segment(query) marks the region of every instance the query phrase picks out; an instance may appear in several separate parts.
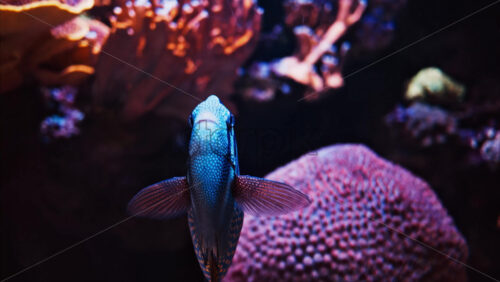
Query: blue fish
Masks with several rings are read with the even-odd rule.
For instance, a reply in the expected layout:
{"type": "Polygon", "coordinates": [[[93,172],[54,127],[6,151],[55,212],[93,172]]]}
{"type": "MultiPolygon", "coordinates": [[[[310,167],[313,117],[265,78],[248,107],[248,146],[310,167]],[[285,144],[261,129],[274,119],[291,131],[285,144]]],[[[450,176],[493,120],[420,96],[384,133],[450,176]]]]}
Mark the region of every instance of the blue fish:
{"type": "Polygon", "coordinates": [[[194,109],[189,118],[189,123],[192,128],[189,150],[187,177],[176,177],[159,182],[143,189],[135,195],[128,205],[128,212],[134,215],[159,219],[167,219],[187,213],[191,235],[196,255],[205,278],[209,281],[220,281],[224,276],[232,261],[242,227],[244,212],[254,215],[278,215],[290,212],[306,206],[311,202],[308,196],[286,184],[251,176],[240,175],[234,127],[234,117],[215,95],[211,95],[194,109]]]}

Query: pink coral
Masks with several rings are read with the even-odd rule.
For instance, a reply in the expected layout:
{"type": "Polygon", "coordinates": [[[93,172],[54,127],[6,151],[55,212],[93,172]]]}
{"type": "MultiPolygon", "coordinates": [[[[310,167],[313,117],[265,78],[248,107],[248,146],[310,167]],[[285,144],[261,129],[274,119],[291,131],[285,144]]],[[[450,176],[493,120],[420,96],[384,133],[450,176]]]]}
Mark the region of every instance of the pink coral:
{"type": "Polygon", "coordinates": [[[466,280],[463,266],[455,261],[465,261],[468,252],[466,244],[437,197],[427,184],[404,169],[381,158],[365,147],[357,145],[338,145],[322,149],[312,154],[308,154],[268,175],[269,179],[285,182],[306,193],[313,199],[313,203],[303,210],[279,217],[260,217],[246,216],[238,247],[226,279],[230,281],[250,281],[293,280],[307,281],[320,280],[348,281],[383,280],[431,280],[454,281],[466,280]]]}

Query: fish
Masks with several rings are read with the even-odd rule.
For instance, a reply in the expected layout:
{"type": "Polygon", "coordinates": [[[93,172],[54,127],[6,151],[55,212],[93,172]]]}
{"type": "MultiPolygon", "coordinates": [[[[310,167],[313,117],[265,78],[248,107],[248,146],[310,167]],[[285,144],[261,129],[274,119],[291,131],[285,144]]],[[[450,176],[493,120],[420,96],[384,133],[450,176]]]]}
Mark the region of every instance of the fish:
{"type": "Polygon", "coordinates": [[[312,203],[307,195],[285,183],[247,175],[240,175],[235,130],[235,119],[233,114],[222,104],[217,96],[212,95],[195,107],[188,119],[189,124],[192,128],[188,151],[187,171],[186,176],[170,178],[147,187],[139,191],[130,201],[127,208],[130,215],[165,220],[187,214],[189,227],[195,253],[204,277],[209,281],[220,281],[228,270],[235,252],[243,223],[244,213],[259,216],[275,216],[298,210],[312,203]]]}

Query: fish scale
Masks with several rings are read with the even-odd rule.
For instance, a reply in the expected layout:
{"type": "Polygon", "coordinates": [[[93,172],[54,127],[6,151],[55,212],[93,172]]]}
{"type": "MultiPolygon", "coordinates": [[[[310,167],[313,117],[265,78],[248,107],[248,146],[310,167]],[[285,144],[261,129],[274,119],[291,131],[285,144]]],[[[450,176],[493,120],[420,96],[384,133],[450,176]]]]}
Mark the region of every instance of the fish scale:
{"type": "Polygon", "coordinates": [[[230,172],[230,166],[224,164],[224,162],[209,156],[198,157],[197,160],[191,163],[192,169],[191,169],[189,185],[194,186],[191,191],[191,195],[200,200],[200,204],[208,206],[214,204],[217,199],[218,187],[226,185],[230,172]],[[194,184],[199,182],[203,184],[195,187],[194,184]]]}

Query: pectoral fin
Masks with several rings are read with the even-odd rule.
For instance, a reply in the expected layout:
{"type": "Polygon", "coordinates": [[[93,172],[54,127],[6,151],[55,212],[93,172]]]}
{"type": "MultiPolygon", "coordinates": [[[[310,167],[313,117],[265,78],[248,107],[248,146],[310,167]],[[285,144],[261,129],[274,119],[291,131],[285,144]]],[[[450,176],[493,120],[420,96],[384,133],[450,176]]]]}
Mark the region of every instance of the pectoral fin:
{"type": "Polygon", "coordinates": [[[287,213],[305,207],[311,202],[308,196],[287,184],[256,177],[249,176],[237,175],[233,188],[233,195],[240,208],[245,212],[254,215],[278,215],[287,213]]]}
{"type": "Polygon", "coordinates": [[[129,203],[127,209],[130,215],[159,219],[168,219],[185,213],[190,208],[190,196],[189,189],[186,177],[175,177],[170,179],[159,182],[143,189],[136,194],[129,203]]]}

